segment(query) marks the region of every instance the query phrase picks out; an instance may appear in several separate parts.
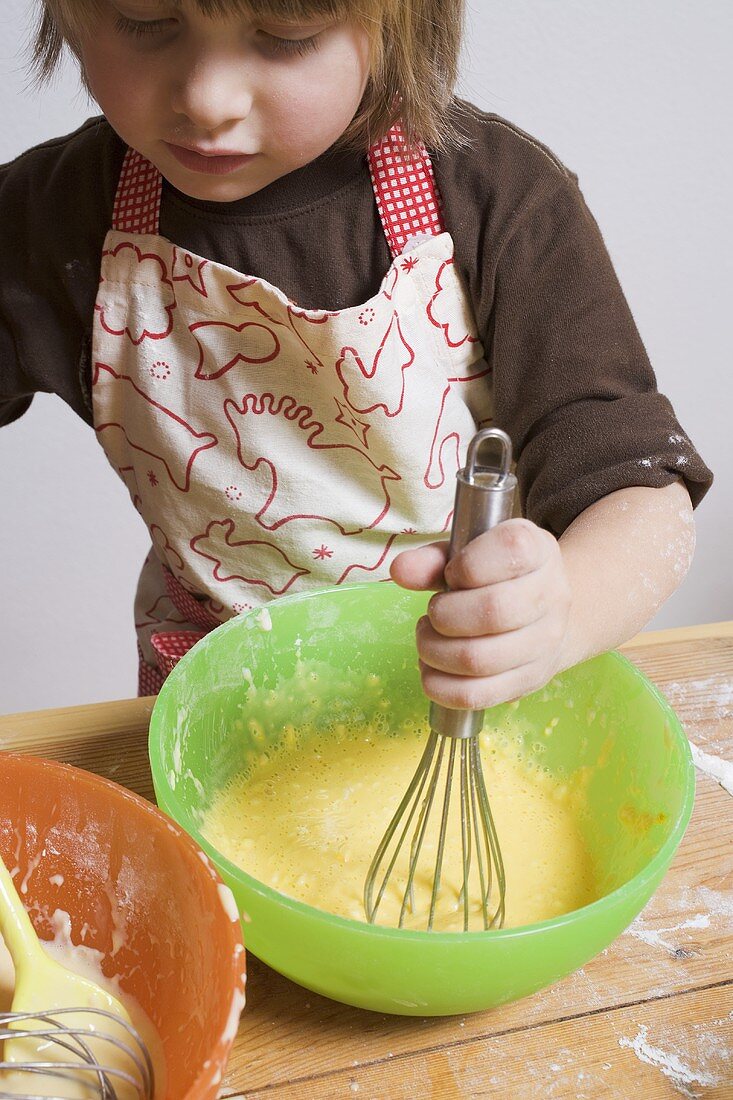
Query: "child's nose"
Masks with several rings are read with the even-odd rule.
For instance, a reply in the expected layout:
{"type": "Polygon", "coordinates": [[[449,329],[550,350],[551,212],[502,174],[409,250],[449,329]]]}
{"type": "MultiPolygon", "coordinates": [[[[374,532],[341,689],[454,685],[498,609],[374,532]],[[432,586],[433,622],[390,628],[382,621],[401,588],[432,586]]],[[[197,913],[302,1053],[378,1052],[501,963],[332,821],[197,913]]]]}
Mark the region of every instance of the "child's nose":
{"type": "Polygon", "coordinates": [[[196,61],[177,83],[173,91],[172,105],[176,113],[184,115],[198,130],[213,131],[228,123],[239,121],[249,114],[252,104],[252,94],[249,88],[243,63],[235,64],[233,59],[217,57],[196,61]]]}

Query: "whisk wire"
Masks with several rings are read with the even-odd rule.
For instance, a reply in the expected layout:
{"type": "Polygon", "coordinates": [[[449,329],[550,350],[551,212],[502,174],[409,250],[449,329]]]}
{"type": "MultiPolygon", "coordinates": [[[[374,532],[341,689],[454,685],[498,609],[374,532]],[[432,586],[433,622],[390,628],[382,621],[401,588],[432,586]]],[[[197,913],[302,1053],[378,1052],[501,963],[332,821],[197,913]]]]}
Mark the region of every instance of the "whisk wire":
{"type": "Polygon", "coordinates": [[[461,798],[461,829],[462,851],[462,865],[463,879],[458,901],[459,905],[463,905],[464,923],[464,931],[468,931],[469,919],[469,882],[472,859],[471,811],[468,755],[468,743],[465,739],[461,741],[461,780],[460,784],[461,798]]]}
{"type": "Polygon", "coordinates": [[[438,845],[428,919],[428,931],[432,930],[437,900],[439,894],[446,839],[452,789],[453,775],[457,744],[454,739],[450,745],[449,756],[444,794],[438,845]]]}
{"type": "MultiPolygon", "coordinates": [[[[46,1077],[50,1077],[75,1085],[79,1084],[79,1070],[85,1070],[93,1071],[98,1078],[97,1085],[89,1085],[98,1089],[98,1096],[103,1100],[116,1100],[116,1092],[112,1089],[103,1069],[95,1067],[79,1065],[71,1065],[67,1062],[43,1062],[39,1061],[33,1064],[17,1063],[0,1063],[0,1069],[4,1069],[46,1077]]],[[[0,1091],[0,1098],[11,1097],[17,1100],[19,1094],[15,1091],[11,1093],[0,1091]]],[[[21,1094],[21,1100],[28,1100],[28,1094],[21,1094]]],[[[47,1100],[48,1092],[45,1096],[47,1100]]]]}
{"type": "Polygon", "coordinates": [[[490,878],[484,898],[483,909],[485,928],[502,927],[505,915],[505,898],[506,890],[504,866],[497,833],[486,788],[480,757],[478,743],[474,742],[471,747],[474,759],[473,770],[481,808],[480,816],[485,839],[490,853],[489,873],[492,863],[496,871],[498,894],[498,901],[496,910],[488,923],[488,908],[492,884],[490,878]]]}
{"type": "MultiPolygon", "coordinates": [[[[437,788],[437,778],[440,771],[444,749],[444,740],[436,738],[438,752],[437,757],[433,765],[433,773],[428,785],[428,791],[422,803],[415,833],[412,840],[407,881],[401,907],[398,927],[403,928],[405,915],[408,908],[414,913],[414,883],[422,847],[425,837],[430,813],[437,788]]],[[[431,757],[435,751],[436,745],[432,745],[431,757]]],[[[420,791],[416,799],[416,805],[419,798],[420,791]]],[[[431,732],[431,739],[435,736],[431,732]]]]}
{"type": "MultiPolygon", "coordinates": [[[[484,930],[487,930],[491,925],[488,908],[492,887],[492,874],[491,851],[485,827],[481,820],[480,807],[480,795],[477,795],[477,786],[475,769],[477,765],[474,756],[474,747],[472,744],[469,748],[470,756],[470,766],[473,781],[470,788],[473,833],[475,838],[479,883],[479,892],[484,930]],[[488,855],[484,866],[484,853],[488,855]]],[[[478,767],[482,767],[479,758],[478,767]]]]}
{"type": "Polygon", "coordinates": [[[463,910],[463,931],[469,931],[471,912],[471,877],[474,870],[478,881],[482,923],[485,930],[501,927],[504,919],[505,875],[499,844],[482,769],[478,738],[449,739],[431,730],[416,772],[377,849],[365,882],[364,903],[367,920],[374,921],[406,838],[411,833],[408,871],[400,908],[398,927],[403,928],[407,914],[415,911],[415,882],[432,809],[440,784],[444,783],[438,831],[438,843],[427,920],[427,929],[432,930],[438,908],[456,766],[457,746],[460,742],[460,758],[457,784],[460,798],[460,829],[462,856],[462,880],[457,906],[463,910]],[[491,896],[495,882],[498,889],[498,902],[495,910],[491,912],[491,896]],[[450,742],[444,776],[441,780],[447,741],[450,742]],[[378,880],[379,885],[375,898],[374,888],[378,880]]]}
{"type": "Polygon", "coordinates": [[[364,901],[365,912],[369,921],[373,922],[385,892],[387,884],[420,801],[420,797],[426,782],[428,773],[437,742],[437,736],[431,732],[414,776],[386,830],[373,859],[365,882],[364,901]],[[380,866],[405,811],[412,801],[412,806],[383,877],[381,885],[377,893],[376,901],[372,902],[375,883],[380,866]]]}
{"type": "MultiPolygon", "coordinates": [[[[54,1064],[39,1063],[38,1067],[19,1066],[9,1063],[7,1068],[16,1070],[20,1069],[23,1073],[32,1073],[47,1077],[51,1077],[74,1084],[74,1079],[67,1073],[57,1072],[50,1068],[54,1064]]],[[[10,1092],[0,1089],[0,1100],[39,1100],[48,1100],[49,1094],[27,1093],[10,1092]]],[[[106,1089],[96,1093],[101,1100],[116,1100],[115,1094],[106,1089]]],[[[6,1068],[5,1063],[0,1063],[0,1069],[6,1068]]]]}
{"type": "Polygon", "coordinates": [[[442,783],[441,808],[437,826],[438,838],[427,919],[427,930],[432,930],[440,904],[441,883],[449,832],[450,809],[454,796],[460,799],[460,830],[462,861],[462,879],[457,904],[462,913],[463,930],[468,932],[471,918],[471,877],[478,879],[481,919],[484,930],[501,927],[504,917],[505,881],[503,863],[483,773],[477,738],[447,738],[431,730],[416,772],[376,851],[365,885],[364,904],[368,920],[374,921],[406,839],[411,836],[406,880],[401,899],[398,927],[404,927],[407,915],[415,912],[415,885],[432,810],[442,783]],[[492,912],[491,899],[495,884],[500,898],[492,912]]]}
{"type": "MultiPolygon", "coordinates": [[[[74,1056],[74,1061],[0,1061],[0,1071],[4,1070],[50,1077],[78,1083],[82,1074],[87,1074],[86,1087],[94,1089],[99,1100],[117,1100],[118,1092],[112,1079],[130,1086],[142,1100],[152,1100],[154,1093],[154,1071],[150,1055],[141,1037],[134,1027],[114,1014],[103,1009],[77,1008],[56,1008],[52,1013],[46,1014],[36,1011],[0,1013],[0,1041],[28,1039],[47,1040],[49,1046],[66,1051],[74,1056]],[[87,1026],[76,1026],[62,1022],[59,1017],[77,1015],[81,1012],[105,1018],[124,1030],[134,1046],[115,1035],[87,1026]],[[90,1040],[107,1052],[115,1049],[124,1054],[129,1063],[129,1069],[104,1064],[90,1046],[90,1040]],[[42,1027],[28,1025],[42,1022],[42,1027]],[[24,1022],[25,1028],[16,1027],[24,1022]]],[[[11,1096],[18,1100],[20,1094],[0,1091],[0,1100],[11,1096]]],[[[35,1094],[29,1093],[20,1100],[35,1100],[35,1094]]]]}

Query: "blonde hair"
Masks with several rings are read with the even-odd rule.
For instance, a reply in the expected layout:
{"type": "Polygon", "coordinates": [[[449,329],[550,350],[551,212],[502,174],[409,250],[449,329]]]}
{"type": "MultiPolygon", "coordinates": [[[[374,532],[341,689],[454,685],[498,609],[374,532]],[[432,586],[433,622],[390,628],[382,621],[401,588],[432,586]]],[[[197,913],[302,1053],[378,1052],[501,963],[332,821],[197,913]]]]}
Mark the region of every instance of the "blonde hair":
{"type": "MultiPolygon", "coordinates": [[[[456,123],[456,112],[452,110],[464,16],[464,0],[190,0],[202,13],[213,16],[239,12],[292,19],[321,13],[327,17],[352,18],[368,32],[371,46],[371,71],[365,94],[356,116],[340,140],[340,144],[363,151],[380,139],[399,118],[408,147],[420,141],[435,150],[463,144],[463,137],[456,123]]],[[[93,25],[94,17],[100,8],[100,0],[42,0],[32,48],[32,69],[39,83],[51,78],[66,45],[80,62],[80,42],[93,25]]]]}

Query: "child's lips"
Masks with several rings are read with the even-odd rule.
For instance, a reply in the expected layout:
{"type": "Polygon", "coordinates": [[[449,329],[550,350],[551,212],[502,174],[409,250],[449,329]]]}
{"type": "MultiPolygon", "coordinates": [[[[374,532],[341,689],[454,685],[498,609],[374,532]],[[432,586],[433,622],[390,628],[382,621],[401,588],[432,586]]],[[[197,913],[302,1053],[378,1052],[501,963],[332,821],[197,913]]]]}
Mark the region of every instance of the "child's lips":
{"type": "Polygon", "coordinates": [[[245,166],[257,155],[222,149],[204,150],[165,142],[166,146],[181,165],[191,171],[204,174],[227,174],[245,166]]]}

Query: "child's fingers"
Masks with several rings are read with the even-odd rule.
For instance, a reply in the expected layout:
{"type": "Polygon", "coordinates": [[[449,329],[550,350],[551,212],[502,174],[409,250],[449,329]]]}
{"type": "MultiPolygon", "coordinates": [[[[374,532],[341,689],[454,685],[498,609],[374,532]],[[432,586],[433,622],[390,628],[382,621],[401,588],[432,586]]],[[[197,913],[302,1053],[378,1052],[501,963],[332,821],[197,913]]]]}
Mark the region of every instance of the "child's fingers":
{"type": "Polygon", "coordinates": [[[518,577],[539,569],[558,545],[554,537],[528,520],[519,518],[506,521],[476,537],[451,559],[445,570],[445,582],[450,589],[464,589],[477,588],[518,577]]]}
{"type": "Polygon", "coordinates": [[[417,625],[417,645],[419,657],[424,667],[455,676],[484,678],[492,677],[519,667],[534,660],[541,653],[551,651],[561,638],[561,624],[559,618],[556,626],[543,619],[524,627],[507,633],[477,637],[446,638],[436,632],[424,617],[417,625]]]}
{"type": "Polygon", "coordinates": [[[558,590],[561,580],[550,566],[546,565],[536,571],[514,579],[493,584],[477,589],[465,589],[438,593],[431,598],[427,611],[428,622],[438,634],[450,638],[475,638],[517,630],[527,626],[541,618],[559,595],[558,590]]]}
{"type": "Polygon", "coordinates": [[[390,575],[395,582],[406,589],[417,590],[436,590],[444,587],[444,571],[447,557],[448,541],[441,541],[402,552],[395,557],[390,568],[390,575]]]}
{"type": "Polygon", "coordinates": [[[468,710],[480,710],[519,698],[542,687],[553,674],[543,661],[538,660],[528,662],[510,670],[488,677],[476,677],[454,676],[421,664],[421,673],[423,690],[428,698],[444,706],[468,710]]]}
{"type": "Polygon", "coordinates": [[[448,540],[433,543],[398,554],[393,561],[390,570],[391,579],[403,587],[414,590],[441,590],[447,586],[452,589],[473,589],[521,576],[539,569],[557,547],[556,540],[551,535],[525,519],[512,519],[479,536],[464,548],[447,564],[448,540]]]}

